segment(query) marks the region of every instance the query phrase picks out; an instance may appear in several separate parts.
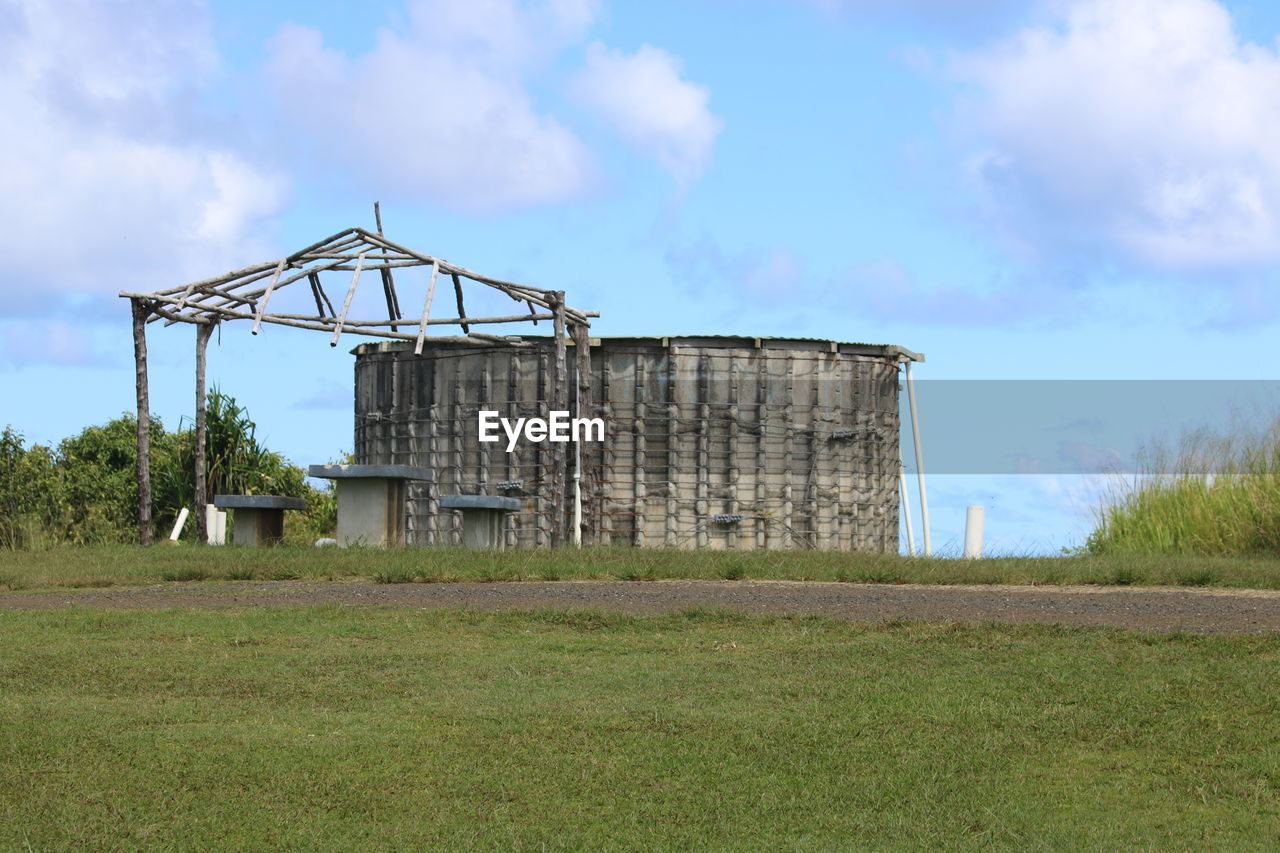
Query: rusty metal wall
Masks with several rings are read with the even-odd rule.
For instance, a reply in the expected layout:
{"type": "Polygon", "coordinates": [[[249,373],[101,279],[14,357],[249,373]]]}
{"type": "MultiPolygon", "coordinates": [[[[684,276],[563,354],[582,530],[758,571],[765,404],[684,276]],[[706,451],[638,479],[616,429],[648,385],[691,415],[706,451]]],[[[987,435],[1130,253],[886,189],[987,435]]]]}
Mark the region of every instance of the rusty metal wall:
{"type": "MultiPolygon", "coordinates": [[[[751,338],[593,338],[590,406],[581,415],[606,419],[606,441],[581,443],[585,542],[640,546],[763,549],[807,548],[897,553],[898,547],[899,481],[898,348],[859,344],[751,338]]],[[[521,443],[509,454],[504,442],[480,443],[477,436],[477,411],[491,408],[505,417],[546,417],[554,355],[549,340],[528,349],[437,344],[416,358],[408,346],[396,343],[364,344],[356,349],[356,462],[367,464],[411,464],[430,468],[434,480],[409,484],[408,539],[411,544],[460,543],[457,514],[438,511],[441,494],[490,494],[524,498],[525,509],[509,519],[508,546],[549,546],[552,513],[573,514],[572,478],[564,508],[550,505],[548,444],[521,443]]],[[[569,347],[570,389],[574,387],[575,352],[569,347]]]]}

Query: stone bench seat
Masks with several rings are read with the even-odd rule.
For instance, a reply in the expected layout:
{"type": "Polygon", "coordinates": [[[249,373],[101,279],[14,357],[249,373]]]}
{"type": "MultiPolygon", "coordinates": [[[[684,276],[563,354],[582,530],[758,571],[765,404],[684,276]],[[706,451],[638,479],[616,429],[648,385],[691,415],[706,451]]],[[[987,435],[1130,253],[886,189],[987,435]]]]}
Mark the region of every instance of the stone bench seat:
{"type": "Polygon", "coordinates": [[[284,537],[284,510],[305,510],[307,505],[305,499],[293,497],[270,495],[214,495],[214,507],[235,510],[234,544],[251,547],[276,545],[284,537]]]}
{"type": "Polygon", "coordinates": [[[307,476],[334,480],[336,485],[337,509],[337,539],[340,546],[361,545],[384,547],[404,545],[406,537],[405,482],[409,480],[430,480],[433,475],[429,469],[405,465],[310,465],[307,476]]]}
{"type": "Polygon", "coordinates": [[[475,495],[441,495],[439,507],[443,510],[461,510],[463,517],[463,546],[470,549],[503,549],[505,545],[505,518],[508,513],[519,511],[522,507],[522,502],[515,498],[475,495]]]}

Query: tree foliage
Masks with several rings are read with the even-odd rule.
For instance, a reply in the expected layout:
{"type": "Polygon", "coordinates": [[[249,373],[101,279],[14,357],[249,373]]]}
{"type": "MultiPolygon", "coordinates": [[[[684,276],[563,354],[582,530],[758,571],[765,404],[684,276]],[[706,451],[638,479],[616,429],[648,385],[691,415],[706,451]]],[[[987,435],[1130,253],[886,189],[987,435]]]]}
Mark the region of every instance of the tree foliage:
{"type": "MultiPolygon", "coordinates": [[[[33,548],[59,545],[137,542],[136,416],[125,414],[101,426],[90,426],[52,448],[37,444],[26,447],[24,437],[9,426],[0,435],[0,549],[33,548]]],[[[328,535],[334,527],[336,515],[332,491],[313,489],[306,481],[304,471],[261,445],[256,438],[256,424],[234,398],[215,389],[210,393],[207,411],[206,466],[208,489],[203,501],[196,501],[194,477],[194,429],[184,427],[170,433],[154,415],[151,420],[152,512],[158,534],[165,535],[183,506],[195,510],[218,494],[272,494],[307,498],[309,510],[289,525],[298,536],[328,535]]],[[[194,525],[187,525],[187,537],[194,536],[194,525]]]]}

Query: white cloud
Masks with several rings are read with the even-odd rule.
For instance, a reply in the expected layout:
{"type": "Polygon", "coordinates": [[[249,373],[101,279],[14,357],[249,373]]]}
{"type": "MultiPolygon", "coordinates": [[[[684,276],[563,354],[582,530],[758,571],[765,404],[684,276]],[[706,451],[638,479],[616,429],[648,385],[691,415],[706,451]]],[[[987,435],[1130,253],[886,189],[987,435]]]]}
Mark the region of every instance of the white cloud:
{"type": "Polygon", "coordinates": [[[194,122],[186,105],[218,66],[202,5],[193,1],[98,3],[80,0],[52,4],[19,0],[0,6],[6,29],[0,54],[0,110],[9,118],[6,133],[0,136],[0,158],[12,165],[0,172],[0,217],[8,237],[10,272],[4,286],[17,310],[40,294],[70,291],[112,292],[122,288],[151,289],[245,262],[244,253],[254,251],[254,225],[277,209],[284,193],[283,182],[221,145],[187,137],[186,128],[194,122]]]}
{"type": "Polygon", "coordinates": [[[1010,236],[1034,251],[1057,255],[1090,254],[1161,270],[1251,268],[1280,260],[1280,127],[1280,58],[1275,49],[1241,42],[1226,9],[1214,0],[1078,0],[1061,6],[1055,25],[1025,29],[1012,39],[960,59],[953,69],[975,89],[961,110],[978,142],[971,170],[990,202],[992,216],[1010,236]]]}
{"type": "Polygon", "coordinates": [[[382,194],[406,193],[469,211],[503,210],[565,200],[580,193],[591,183],[591,155],[571,130],[535,108],[526,79],[566,44],[582,37],[594,16],[594,2],[562,0],[528,8],[512,0],[478,0],[468,3],[423,0],[411,6],[410,25],[403,34],[381,29],[373,50],[353,58],[325,45],[320,31],[295,25],[283,29],[271,43],[269,73],[293,132],[317,139],[313,149],[323,165],[347,170],[382,194]]]}
{"type": "Polygon", "coordinates": [[[702,172],[710,157],[716,138],[723,126],[722,120],[709,111],[709,88],[682,79],[679,59],[662,50],[645,44],[633,54],[610,50],[598,42],[589,47],[586,67],[573,83],[573,88],[581,99],[608,119],[628,141],[644,154],[652,157],[682,181],[688,181],[702,172]]]}

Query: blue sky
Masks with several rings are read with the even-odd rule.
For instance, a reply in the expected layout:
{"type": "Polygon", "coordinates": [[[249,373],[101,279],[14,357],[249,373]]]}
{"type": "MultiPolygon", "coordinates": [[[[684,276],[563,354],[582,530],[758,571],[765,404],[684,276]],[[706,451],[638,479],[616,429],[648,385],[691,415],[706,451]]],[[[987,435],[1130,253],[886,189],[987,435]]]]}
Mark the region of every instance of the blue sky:
{"type": "MultiPolygon", "coordinates": [[[[371,201],[380,199],[391,238],[489,274],[568,291],[571,304],[602,311],[598,334],[742,333],[895,343],[928,354],[921,379],[1277,379],[1280,236],[1280,11],[1274,3],[1207,0],[909,0],[692,0],[625,4],[600,0],[403,0],[361,3],[0,0],[0,102],[11,123],[1,139],[0,212],[9,237],[0,314],[0,420],[47,443],[133,408],[128,308],[116,291],[161,289],[283,254],[353,224],[372,224],[371,201]]],[[[210,377],[249,406],[269,444],[303,465],[350,450],[352,356],[311,334],[272,327],[256,338],[231,323],[210,353],[210,377]]],[[[1088,526],[1088,483],[1076,476],[944,474],[932,482],[936,541],[955,542],[967,502],[988,504],[987,534],[998,549],[1050,551],[1078,540],[1088,526]]],[[[152,328],[154,409],[171,426],[191,412],[192,330],[152,328]]]]}

